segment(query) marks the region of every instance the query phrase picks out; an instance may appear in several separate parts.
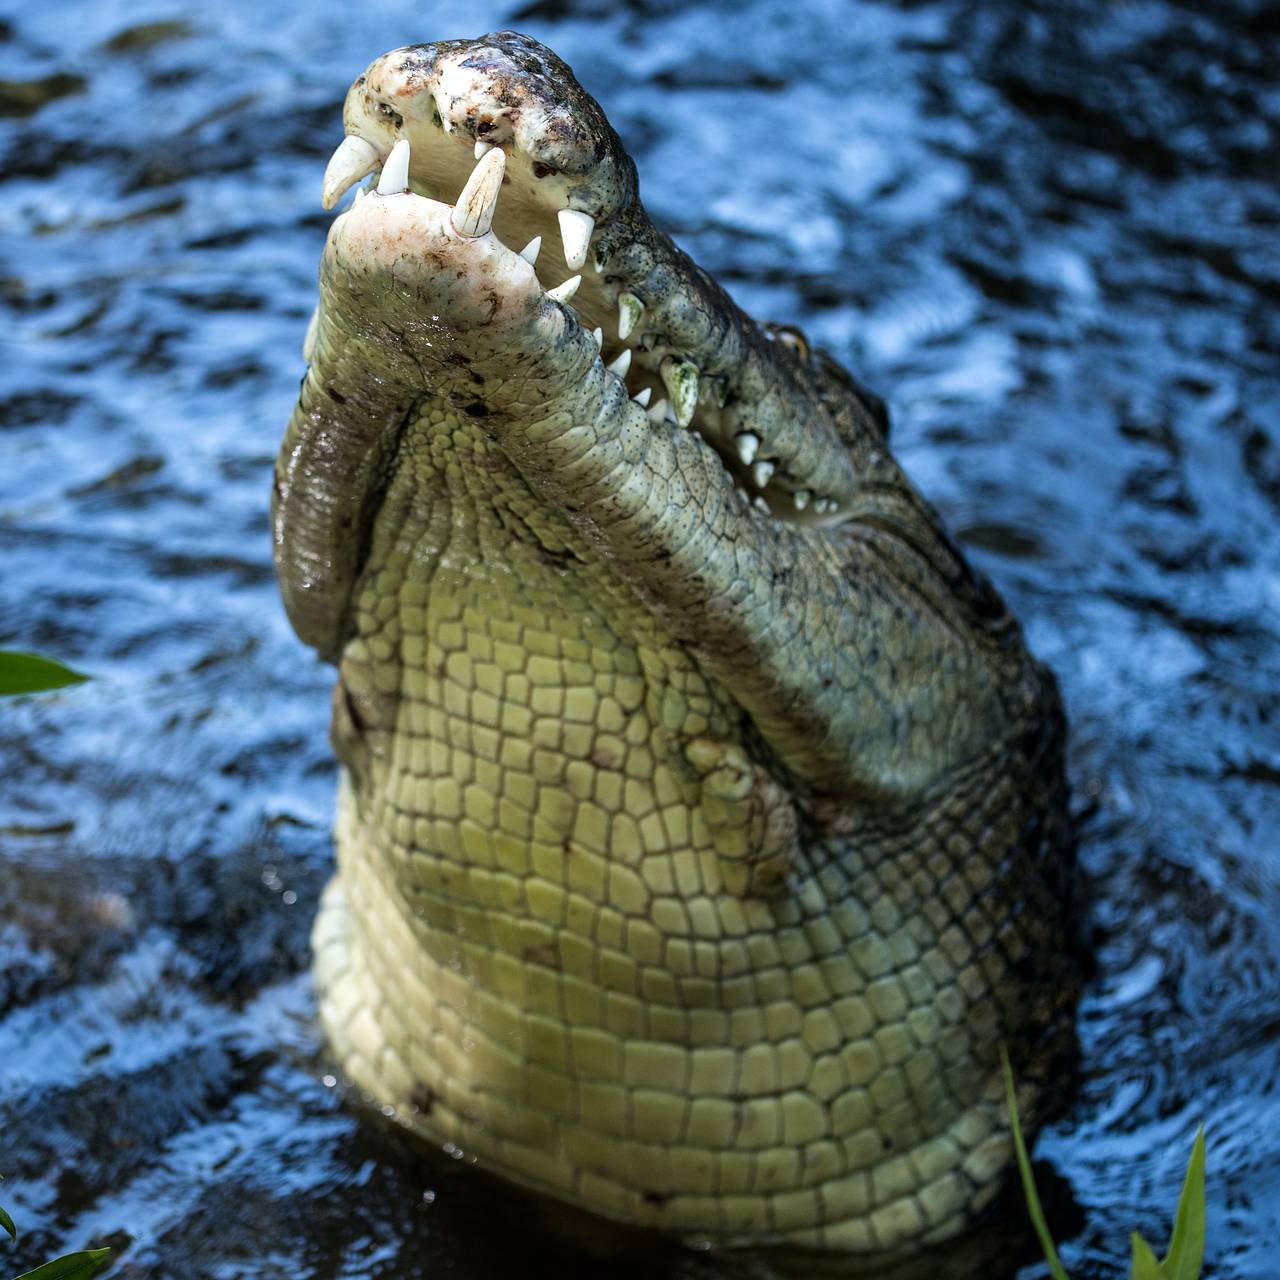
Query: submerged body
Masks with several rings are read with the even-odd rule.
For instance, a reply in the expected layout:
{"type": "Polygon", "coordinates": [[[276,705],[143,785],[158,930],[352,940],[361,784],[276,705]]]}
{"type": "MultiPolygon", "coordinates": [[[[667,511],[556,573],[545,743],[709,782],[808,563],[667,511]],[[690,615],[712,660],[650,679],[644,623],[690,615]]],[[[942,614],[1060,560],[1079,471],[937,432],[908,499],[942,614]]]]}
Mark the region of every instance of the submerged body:
{"type": "Polygon", "coordinates": [[[336,220],[325,250],[311,364],[278,464],[274,515],[281,588],[298,634],[339,666],[332,735],[343,769],[336,875],[316,926],[318,998],[332,1046],[350,1077],[413,1129],[517,1180],[608,1216],[722,1242],[781,1241],[865,1254],[907,1250],[960,1232],[998,1189],[1010,1152],[999,1078],[999,1043],[1008,1043],[1034,1118],[1069,1052],[1078,986],[1058,693],[992,590],[971,572],[891,457],[880,403],[793,331],[757,327],[646,218],[622,144],[565,66],[531,39],[509,34],[395,50],[374,62],[347,95],[345,142],[326,173],[326,202],[378,167],[378,187],[336,220]]]}

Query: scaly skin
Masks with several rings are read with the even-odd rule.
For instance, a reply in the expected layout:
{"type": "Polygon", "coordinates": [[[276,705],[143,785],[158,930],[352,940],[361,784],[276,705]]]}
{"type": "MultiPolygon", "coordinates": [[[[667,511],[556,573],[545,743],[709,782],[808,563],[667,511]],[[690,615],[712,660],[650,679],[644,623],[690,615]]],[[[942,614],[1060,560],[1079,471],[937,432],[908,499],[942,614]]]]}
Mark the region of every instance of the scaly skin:
{"type": "MultiPolygon", "coordinates": [[[[298,634],[339,666],[332,735],[343,770],[337,837],[339,867],[315,927],[317,987],[326,1031],[347,1075],[412,1129],[520,1182],[615,1218],[725,1243],[776,1241],[859,1254],[906,1252],[957,1234],[993,1197],[1010,1158],[997,1048],[1009,1044],[1032,1125],[1069,1060],[1078,983],[1058,693],[990,587],[973,574],[890,456],[880,404],[795,332],[761,329],[646,218],[632,164],[597,106],[552,53],[523,36],[508,34],[396,50],[375,61],[347,95],[347,155],[381,162],[401,136],[411,142],[411,194],[389,179],[335,221],[324,253],[314,355],[278,461],[273,519],[282,593],[298,634]],[[583,285],[567,305],[546,295],[568,275],[554,216],[568,206],[595,218],[583,285]],[[646,386],[675,399],[683,427],[627,398],[646,386]],[[514,252],[534,233],[545,239],[536,270],[514,252]],[[461,197],[477,141],[497,144],[461,197]],[[614,339],[622,315],[643,311],[626,344],[614,339]],[[630,344],[626,381],[604,367],[630,344]]],[[[325,186],[330,203],[365,165],[336,158],[325,186]]]]}

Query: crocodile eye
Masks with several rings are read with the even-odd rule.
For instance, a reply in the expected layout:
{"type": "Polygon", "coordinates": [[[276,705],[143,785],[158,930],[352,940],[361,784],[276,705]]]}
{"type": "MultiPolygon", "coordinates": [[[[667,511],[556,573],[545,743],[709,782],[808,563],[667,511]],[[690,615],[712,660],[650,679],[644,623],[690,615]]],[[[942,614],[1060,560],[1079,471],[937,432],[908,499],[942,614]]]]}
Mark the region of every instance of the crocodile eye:
{"type": "Polygon", "coordinates": [[[555,168],[542,162],[535,162],[532,167],[532,171],[535,178],[540,180],[557,172],[555,168]]]}
{"type": "Polygon", "coordinates": [[[403,123],[403,117],[386,103],[378,103],[378,111],[385,117],[398,129],[402,127],[403,123]]]}

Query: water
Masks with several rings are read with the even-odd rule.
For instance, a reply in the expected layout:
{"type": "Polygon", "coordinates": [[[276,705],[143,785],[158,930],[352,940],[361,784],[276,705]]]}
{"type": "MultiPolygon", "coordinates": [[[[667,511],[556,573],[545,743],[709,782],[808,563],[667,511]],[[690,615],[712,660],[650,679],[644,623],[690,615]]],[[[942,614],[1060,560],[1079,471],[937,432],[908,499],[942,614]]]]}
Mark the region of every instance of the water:
{"type": "MultiPolygon", "coordinates": [[[[1209,1275],[1233,1280],[1280,1275],[1280,647],[1280,377],[1277,9],[1228,0],[1203,13],[1163,0],[1107,5],[986,0],[647,3],[395,4],[188,7],[63,1],[8,9],[0,41],[0,643],[54,652],[100,677],[62,696],[0,707],[0,1151],[5,1201],[27,1234],[3,1257],[15,1267],[93,1239],[117,1245],[120,1277],[483,1277],[555,1266],[563,1276],[601,1274],[596,1244],[442,1158],[427,1162],[357,1116],[331,1085],[312,1023],[306,933],[328,867],[333,771],[325,739],[330,673],[304,653],[284,622],[272,578],[266,511],[272,456],[294,397],[326,216],[317,199],[347,83],[373,56],[401,43],[517,26],[555,46],[601,100],[639,163],[648,207],[753,313],[804,326],[891,400],[899,456],[1008,597],[1065,688],[1097,964],[1081,1017],[1083,1076],[1074,1106],[1039,1144],[1040,1180],[1073,1277],[1125,1274],[1131,1227],[1162,1243],[1196,1125],[1209,1126],[1209,1275]]],[[[640,1243],[610,1274],[730,1275],[738,1265],[640,1243]]],[[[1023,1241],[1023,1278],[1043,1275],[1023,1241]]]]}

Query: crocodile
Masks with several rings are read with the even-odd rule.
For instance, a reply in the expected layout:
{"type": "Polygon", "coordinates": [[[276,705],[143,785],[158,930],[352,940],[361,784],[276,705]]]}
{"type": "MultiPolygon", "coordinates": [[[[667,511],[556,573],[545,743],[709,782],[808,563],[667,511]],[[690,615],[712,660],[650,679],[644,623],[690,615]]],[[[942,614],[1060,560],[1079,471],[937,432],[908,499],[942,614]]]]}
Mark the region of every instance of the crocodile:
{"type": "Polygon", "coordinates": [[[312,933],[318,1007],[331,1050],[349,1081],[412,1132],[515,1183],[611,1219],[717,1246],[780,1244],[846,1258],[904,1256],[961,1233],[994,1201],[1011,1161],[999,1053],[1007,1045],[1028,1130],[1052,1113],[1072,1057],[1081,966],[1060,695],[994,588],[973,569],[891,455],[885,404],[795,327],[756,323],[646,215],[634,163],[598,105],[555,54],[524,34],[504,33],[397,48],[371,62],[344,99],[344,137],[324,172],[324,206],[359,188],[327,233],[301,391],[275,467],[272,521],[280,590],[297,636],[338,668],[330,733],[340,767],[335,873],[312,933]]]}

